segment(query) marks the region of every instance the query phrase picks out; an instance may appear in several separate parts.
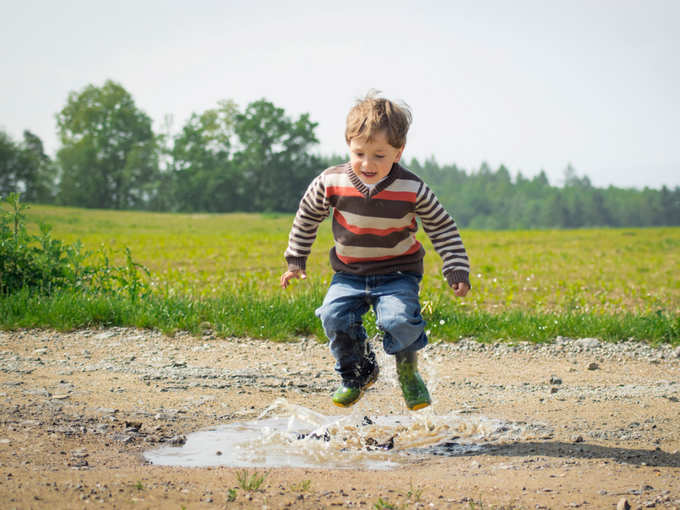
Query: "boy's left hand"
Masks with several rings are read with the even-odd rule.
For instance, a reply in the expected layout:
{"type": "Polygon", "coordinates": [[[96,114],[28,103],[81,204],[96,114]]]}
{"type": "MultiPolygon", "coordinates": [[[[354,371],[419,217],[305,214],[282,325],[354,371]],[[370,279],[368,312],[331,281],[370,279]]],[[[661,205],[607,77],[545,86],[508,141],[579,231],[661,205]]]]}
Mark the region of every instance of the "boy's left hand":
{"type": "Polygon", "coordinates": [[[454,291],[455,295],[459,297],[463,297],[467,294],[470,289],[469,285],[467,283],[463,282],[455,282],[451,287],[454,291]]]}

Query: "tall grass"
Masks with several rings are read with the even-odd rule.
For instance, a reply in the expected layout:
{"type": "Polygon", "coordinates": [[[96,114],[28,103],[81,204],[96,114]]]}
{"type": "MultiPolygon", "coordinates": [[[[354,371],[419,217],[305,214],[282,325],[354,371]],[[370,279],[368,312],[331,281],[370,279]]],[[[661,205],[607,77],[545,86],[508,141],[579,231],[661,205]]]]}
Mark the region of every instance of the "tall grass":
{"type": "MultiPolygon", "coordinates": [[[[219,335],[260,337],[284,340],[302,336],[324,337],[313,311],[321,302],[332,274],[326,253],[333,243],[328,222],[322,225],[308,267],[308,279],[282,291],[277,280],[285,267],[282,255],[292,218],[252,214],[192,215],[99,211],[35,206],[27,213],[28,218],[53,224],[52,234],[66,244],[80,240],[95,261],[107,252],[106,264],[119,269],[120,281],[105,293],[64,288],[47,295],[26,290],[0,297],[0,328],[49,327],[64,329],[103,325],[126,325],[160,329],[167,332],[186,330],[198,333],[208,322],[219,335]],[[150,270],[148,278],[141,265],[150,270]]],[[[657,228],[653,229],[600,229],[561,231],[478,232],[463,230],[463,237],[472,262],[472,291],[463,301],[454,297],[439,272],[441,263],[425,236],[419,236],[428,251],[421,298],[432,341],[448,341],[470,336],[490,342],[497,339],[543,341],[559,335],[575,337],[592,336],[614,341],[632,338],[655,342],[680,343],[680,279],[676,277],[680,263],[680,228],[657,228]]],[[[370,334],[375,333],[374,317],[368,314],[365,322],[370,334]]]]}

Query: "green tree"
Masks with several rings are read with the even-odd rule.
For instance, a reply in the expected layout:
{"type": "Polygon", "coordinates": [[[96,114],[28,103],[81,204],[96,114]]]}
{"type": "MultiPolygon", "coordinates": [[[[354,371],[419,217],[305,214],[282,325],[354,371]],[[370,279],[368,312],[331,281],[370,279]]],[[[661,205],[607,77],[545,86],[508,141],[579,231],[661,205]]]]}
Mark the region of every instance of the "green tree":
{"type": "Polygon", "coordinates": [[[42,141],[38,136],[27,130],[26,129],[23,133],[22,156],[23,154],[24,168],[23,176],[24,182],[24,192],[23,196],[24,200],[31,202],[44,203],[51,203],[54,199],[56,190],[55,185],[57,174],[57,169],[55,164],[44,151],[44,147],[42,141]]]}
{"type": "Polygon", "coordinates": [[[193,113],[182,129],[181,133],[175,137],[171,153],[172,188],[175,199],[174,209],[188,211],[211,211],[220,212],[238,210],[241,204],[239,193],[241,186],[231,158],[231,149],[234,130],[234,119],[238,112],[236,104],[232,101],[220,101],[217,108],[207,110],[201,114],[193,113]]]}
{"type": "Polygon", "coordinates": [[[70,92],[66,105],[56,116],[62,147],[58,152],[58,158],[62,171],[60,198],[63,203],[88,207],[123,209],[130,208],[143,208],[151,199],[154,191],[149,185],[156,181],[158,169],[156,142],[149,117],[135,105],[133,98],[121,85],[109,80],[101,87],[89,85],[79,92],[70,92]]]}
{"type": "Polygon", "coordinates": [[[290,119],[282,109],[263,99],[249,104],[244,112],[235,116],[235,132],[238,138],[239,149],[234,155],[234,161],[237,166],[243,187],[241,191],[247,201],[244,205],[246,210],[257,211],[295,211],[302,194],[313,177],[319,172],[320,160],[307,152],[318,141],[314,133],[317,123],[311,121],[308,114],[303,114],[296,120],[290,119]]]}
{"type": "Polygon", "coordinates": [[[18,175],[17,174],[19,166],[20,152],[16,144],[6,132],[0,130],[0,197],[9,195],[9,193],[20,191],[17,188],[18,175]]]}
{"type": "Polygon", "coordinates": [[[6,133],[0,131],[0,196],[6,196],[12,193],[21,193],[26,201],[48,203],[53,200],[56,174],[56,167],[44,151],[42,142],[38,136],[27,130],[23,132],[23,142],[19,143],[14,142],[6,133]]]}

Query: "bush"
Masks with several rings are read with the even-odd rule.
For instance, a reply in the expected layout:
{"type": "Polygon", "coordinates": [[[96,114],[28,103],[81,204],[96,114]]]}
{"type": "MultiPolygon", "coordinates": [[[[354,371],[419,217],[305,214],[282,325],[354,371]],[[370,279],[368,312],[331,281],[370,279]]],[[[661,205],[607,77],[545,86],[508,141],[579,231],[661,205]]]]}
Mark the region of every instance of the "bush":
{"type": "Polygon", "coordinates": [[[5,295],[12,294],[24,289],[42,294],[50,294],[56,289],[69,288],[102,293],[125,292],[133,301],[150,294],[148,279],[149,273],[147,269],[133,260],[129,248],[125,248],[126,262],[125,266],[111,266],[110,261],[110,253],[102,250],[98,262],[93,264],[86,263],[93,253],[83,250],[80,242],[69,245],[51,237],[51,226],[44,224],[39,224],[40,235],[29,234],[25,225],[27,205],[21,202],[19,194],[13,193],[1,202],[3,206],[0,218],[0,294],[5,295]]]}

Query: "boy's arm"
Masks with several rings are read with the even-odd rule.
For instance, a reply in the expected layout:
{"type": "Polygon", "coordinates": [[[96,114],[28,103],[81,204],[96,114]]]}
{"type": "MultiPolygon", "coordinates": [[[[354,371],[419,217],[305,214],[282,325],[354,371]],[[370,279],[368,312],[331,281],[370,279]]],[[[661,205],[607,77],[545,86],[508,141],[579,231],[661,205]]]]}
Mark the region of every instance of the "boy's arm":
{"type": "Polygon", "coordinates": [[[420,218],[424,229],[431,241],[435,249],[443,261],[442,271],[449,285],[455,289],[457,295],[464,295],[470,287],[469,274],[470,269],[469,260],[457,227],[455,221],[441,204],[428,186],[424,182],[417,194],[415,212],[420,218]],[[466,285],[467,289],[463,292],[460,284],[466,285]]]}
{"type": "Polygon", "coordinates": [[[301,200],[290,232],[288,245],[284,255],[288,265],[288,272],[304,272],[306,268],[306,261],[311,251],[312,245],[316,237],[318,226],[329,214],[330,205],[326,197],[326,192],[322,174],[312,181],[301,200]]]}

